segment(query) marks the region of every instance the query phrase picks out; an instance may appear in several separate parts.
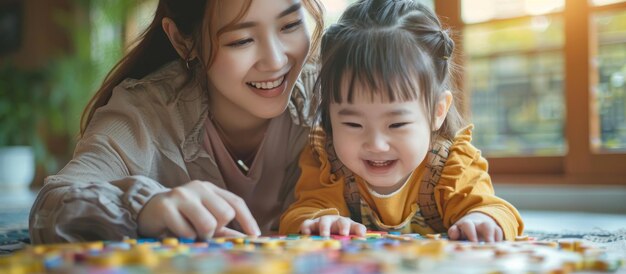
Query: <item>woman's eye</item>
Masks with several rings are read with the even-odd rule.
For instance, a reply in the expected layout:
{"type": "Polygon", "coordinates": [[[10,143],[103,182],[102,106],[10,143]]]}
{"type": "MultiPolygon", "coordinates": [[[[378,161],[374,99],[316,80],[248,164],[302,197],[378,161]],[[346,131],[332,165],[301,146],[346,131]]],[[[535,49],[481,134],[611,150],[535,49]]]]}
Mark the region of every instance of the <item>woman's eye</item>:
{"type": "Polygon", "coordinates": [[[361,128],[361,125],[356,123],[346,122],[342,124],[344,124],[345,125],[352,128],[361,128]]]}
{"type": "Polygon", "coordinates": [[[247,39],[237,40],[237,41],[227,44],[227,46],[232,47],[241,47],[253,42],[253,39],[249,38],[247,39]]]}
{"type": "Polygon", "coordinates": [[[296,21],[288,24],[284,26],[281,30],[285,31],[289,31],[297,29],[298,27],[302,25],[303,22],[302,19],[300,19],[296,21]]]}
{"type": "Polygon", "coordinates": [[[389,126],[389,127],[393,129],[402,127],[408,124],[409,123],[404,122],[402,123],[394,123],[389,126]]]}

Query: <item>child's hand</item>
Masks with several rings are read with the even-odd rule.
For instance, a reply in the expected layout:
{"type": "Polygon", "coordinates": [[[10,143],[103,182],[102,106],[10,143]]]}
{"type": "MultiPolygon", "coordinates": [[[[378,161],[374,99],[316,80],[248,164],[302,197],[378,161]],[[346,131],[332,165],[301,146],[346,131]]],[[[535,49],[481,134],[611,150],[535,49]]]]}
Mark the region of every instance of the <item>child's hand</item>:
{"type": "Polygon", "coordinates": [[[243,200],[236,195],[211,183],[200,181],[193,181],[156,195],[145,204],[138,217],[138,231],[141,237],[158,237],[171,233],[178,237],[207,239],[216,236],[244,236],[244,234],[226,227],[233,219],[237,220],[247,235],[260,235],[260,230],[257,223],[243,200]]]}
{"type": "Polygon", "coordinates": [[[300,227],[300,232],[303,234],[309,235],[313,233],[317,233],[321,236],[330,236],[330,234],[337,234],[345,236],[352,234],[363,237],[365,237],[366,231],[366,227],[359,223],[355,222],[349,218],[336,215],[327,215],[312,219],[305,220],[300,227]]]}
{"type": "Polygon", "coordinates": [[[480,241],[491,242],[498,242],[503,240],[503,231],[492,218],[485,214],[477,212],[473,212],[464,216],[448,229],[448,235],[451,240],[468,240],[474,242],[480,241]]]}

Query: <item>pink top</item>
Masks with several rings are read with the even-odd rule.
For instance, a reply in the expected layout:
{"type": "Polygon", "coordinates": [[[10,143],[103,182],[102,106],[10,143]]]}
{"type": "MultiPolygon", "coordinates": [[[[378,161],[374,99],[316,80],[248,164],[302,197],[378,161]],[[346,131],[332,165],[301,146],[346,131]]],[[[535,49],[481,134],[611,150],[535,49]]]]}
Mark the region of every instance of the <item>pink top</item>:
{"type": "MultiPolygon", "coordinates": [[[[290,163],[285,145],[288,141],[290,128],[292,124],[289,114],[285,113],[279,117],[272,119],[268,127],[267,132],[251,165],[247,175],[241,171],[225,147],[211,119],[206,119],[205,126],[206,130],[203,145],[207,152],[214,158],[223,177],[226,188],[230,191],[244,199],[251,212],[255,216],[263,234],[274,233],[279,221],[282,210],[283,201],[279,201],[279,193],[275,190],[281,188],[281,184],[284,180],[285,174],[280,172],[274,172],[278,170],[286,170],[290,163]],[[260,199],[257,197],[265,197],[260,199]]],[[[228,226],[241,231],[238,224],[234,223],[228,226]]]]}

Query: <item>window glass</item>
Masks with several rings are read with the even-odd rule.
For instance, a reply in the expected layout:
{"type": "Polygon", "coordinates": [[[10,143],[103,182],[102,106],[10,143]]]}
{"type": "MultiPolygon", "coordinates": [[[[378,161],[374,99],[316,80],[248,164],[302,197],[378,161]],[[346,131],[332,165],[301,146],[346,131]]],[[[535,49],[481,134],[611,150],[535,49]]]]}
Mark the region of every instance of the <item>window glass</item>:
{"type": "Polygon", "coordinates": [[[539,15],[546,14],[563,10],[565,1],[563,0],[461,0],[461,15],[464,22],[469,24],[488,21],[496,19],[503,19],[531,15],[539,15]]]}
{"type": "Polygon", "coordinates": [[[613,4],[617,3],[626,2],[626,0],[592,0],[593,5],[599,6],[613,4]]]}
{"type": "Polygon", "coordinates": [[[469,25],[464,30],[465,61],[466,85],[470,93],[471,120],[476,126],[473,143],[488,156],[518,156],[561,155],[565,154],[564,125],[563,68],[563,22],[560,16],[535,16],[516,19],[469,25]]]}
{"type": "Polygon", "coordinates": [[[137,42],[137,38],[148,28],[154,17],[155,12],[159,1],[153,0],[149,0],[147,1],[142,1],[136,4],[131,10],[130,15],[126,23],[125,39],[127,46],[133,46],[137,42]]]}
{"type": "MultiPolygon", "coordinates": [[[[347,7],[349,5],[357,1],[358,0],[321,0],[325,8],[326,13],[325,16],[325,23],[327,26],[333,23],[337,22],[340,16],[347,7]]],[[[434,10],[434,0],[418,0],[415,2],[419,2],[428,6],[434,10]]]]}
{"type": "Polygon", "coordinates": [[[605,151],[626,151],[626,11],[599,12],[592,17],[592,28],[595,28],[597,51],[593,68],[598,69],[593,74],[597,75],[597,81],[593,96],[597,117],[592,118],[596,125],[595,129],[596,133],[591,135],[598,137],[592,139],[593,148],[605,151]]]}

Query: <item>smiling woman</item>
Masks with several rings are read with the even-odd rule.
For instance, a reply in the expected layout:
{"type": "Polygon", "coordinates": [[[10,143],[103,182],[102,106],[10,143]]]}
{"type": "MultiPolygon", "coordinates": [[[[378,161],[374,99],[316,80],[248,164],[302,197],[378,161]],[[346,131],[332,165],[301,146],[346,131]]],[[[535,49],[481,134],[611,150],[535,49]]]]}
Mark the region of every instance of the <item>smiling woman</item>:
{"type": "Polygon", "coordinates": [[[293,200],[293,188],[299,174],[297,159],[309,133],[311,89],[315,78],[315,67],[305,64],[316,50],[322,25],[322,6],[317,0],[247,0],[228,1],[206,0],[186,1],[160,0],[151,23],[138,42],[111,72],[88,106],[83,117],[82,134],[72,161],[58,174],[48,178],[38,196],[30,215],[30,232],[34,243],[104,239],[113,240],[127,237],[156,237],[168,235],[203,239],[215,236],[268,233],[277,230],[279,215],[293,200]],[[317,24],[312,38],[303,22],[307,10],[317,24]]]}

